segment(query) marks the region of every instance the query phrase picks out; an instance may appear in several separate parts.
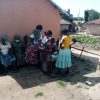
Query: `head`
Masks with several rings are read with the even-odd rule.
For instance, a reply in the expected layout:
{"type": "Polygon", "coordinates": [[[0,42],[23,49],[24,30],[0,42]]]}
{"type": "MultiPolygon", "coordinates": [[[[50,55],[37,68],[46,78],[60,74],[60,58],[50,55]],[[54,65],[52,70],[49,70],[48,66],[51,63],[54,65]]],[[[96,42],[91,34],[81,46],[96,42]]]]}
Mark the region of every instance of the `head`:
{"type": "Polygon", "coordinates": [[[37,30],[41,32],[43,28],[43,26],[41,25],[37,25],[36,27],[36,31],[37,30]]]}
{"type": "Polygon", "coordinates": [[[64,29],[66,30],[62,30],[61,33],[63,35],[68,35],[68,30],[64,29]]]}
{"type": "Polygon", "coordinates": [[[8,42],[8,35],[6,34],[2,34],[1,39],[1,43],[5,44],[6,42],[7,40],[8,42]]]}
{"type": "Polygon", "coordinates": [[[2,38],[1,37],[1,42],[2,44],[6,44],[6,40],[2,38]]]}
{"type": "Polygon", "coordinates": [[[20,35],[15,35],[14,37],[14,41],[17,43],[19,43],[21,39],[20,40],[20,35]]]}
{"type": "Polygon", "coordinates": [[[27,42],[29,38],[26,34],[24,37],[24,41],[27,42]]]}
{"type": "Polygon", "coordinates": [[[48,32],[44,32],[44,35],[47,36],[48,32]]]}
{"type": "Polygon", "coordinates": [[[52,38],[52,34],[53,34],[51,30],[48,30],[47,33],[47,38],[50,39],[52,38]]]}

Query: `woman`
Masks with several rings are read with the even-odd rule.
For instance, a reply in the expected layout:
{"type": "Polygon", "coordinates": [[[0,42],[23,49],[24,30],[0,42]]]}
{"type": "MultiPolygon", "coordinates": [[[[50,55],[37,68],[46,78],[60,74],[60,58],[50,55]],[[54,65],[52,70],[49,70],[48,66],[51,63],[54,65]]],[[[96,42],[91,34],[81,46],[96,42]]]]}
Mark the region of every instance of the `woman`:
{"type": "Polygon", "coordinates": [[[35,44],[31,44],[27,49],[26,51],[26,55],[25,59],[26,63],[28,63],[34,65],[38,65],[39,62],[38,55],[39,57],[38,52],[38,44],[34,45],[35,44]]]}
{"type": "Polygon", "coordinates": [[[42,36],[41,31],[43,30],[43,26],[41,25],[37,25],[36,27],[32,32],[30,36],[30,39],[33,44],[38,42],[41,38],[42,36]]]}
{"type": "Polygon", "coordinates": [[[53,37],[52,39],[52,32],[53,31],[49,30],[46,32],[46,36],[43,38],[42,42],[45,47],[44,51],[40,52],[40,55],[42,67],[43,72],[45,72],[49,75],[51,75],[52,71],[52,58],[53,50],[52,50],[55,45],[55,41],[53,37]]]}
{"type": "Polygon", "coordinates": [[[39,46],[41,42],[39,39],[37,42],[35,41],[32,43],[31,44],[27,49],[26,51],[26,55],[25,59],[26,63],[28,63],[34,65],[39,66],[39,46]]]}
{"type": "Polygon", "coordinates": [[[69,69],[72,65],[71,58],[71,53],[70,46],[76,42],[76,40],[72,37],[69,35],[68,36],[68,31],[67,30],[63,30],[61,33],[62,35],[60,40],[59,41],[59,52],[57,60],[55,66],[56,64],[56,68],[58,68],[58,74],[60,71],[60,69],[63,69],[65,73],[66,71],[67,75],[69,73],[69,69]]]}
{"type": "Polygon", "coordinates": [[[32,32],[30,36],[31,45],[29,46],[26,52],[26,58],[25,56],[26,63],[29,63],[30,64],[39,66],[39,54],[40,56],[39,50],[39,46],[41,42],[41,32],[43,28],[43,26],[41,25],[37,25],[36,27],[32,32]]]}

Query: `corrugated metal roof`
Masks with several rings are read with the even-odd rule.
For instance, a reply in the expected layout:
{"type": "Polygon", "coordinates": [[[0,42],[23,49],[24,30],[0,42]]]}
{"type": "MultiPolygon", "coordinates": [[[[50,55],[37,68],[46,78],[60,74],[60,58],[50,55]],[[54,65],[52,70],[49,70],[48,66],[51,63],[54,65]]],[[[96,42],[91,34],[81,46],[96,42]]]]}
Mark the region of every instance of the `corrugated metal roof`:
{"type": "Polygon", "coordinates": [[[70,22],[63,19],[61,19],[60,21],[60,25],[61,24],[69,25],[70,23],[70,22]]]}

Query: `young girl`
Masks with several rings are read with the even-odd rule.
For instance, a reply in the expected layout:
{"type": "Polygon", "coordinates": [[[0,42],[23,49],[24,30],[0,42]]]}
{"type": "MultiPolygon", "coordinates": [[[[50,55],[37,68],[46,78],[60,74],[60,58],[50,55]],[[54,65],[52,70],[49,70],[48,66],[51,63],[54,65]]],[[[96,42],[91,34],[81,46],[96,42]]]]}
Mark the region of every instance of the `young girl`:
{"type": "Polygon", "coordinates": [[[58,68],[58,72],[59,72],[61,68],[62,70],[63,68],[64,72],[69,73],[69,69],[72,65],[71,58],[71,54],[70,45],[74,44],[76,41],[75,39],[67,34],[67,30],[63,30],[61,34],[62,34],[61,38],[59,42],[59,52],[57,60],[55,66],[56,64],[56,68],[58,68]]]}
{"type": "Polygon", "coordinates": [[[3,34],[1,37],[0,50],[0,59],[2,67],[2,71],[3,70],[6,72],[8,68],[9,65],[10,67],[15,60],[15,57],[13,55],[11,51],[11,46],[9,42],[6,40],[8,39],[7,35],[3,34]]]}

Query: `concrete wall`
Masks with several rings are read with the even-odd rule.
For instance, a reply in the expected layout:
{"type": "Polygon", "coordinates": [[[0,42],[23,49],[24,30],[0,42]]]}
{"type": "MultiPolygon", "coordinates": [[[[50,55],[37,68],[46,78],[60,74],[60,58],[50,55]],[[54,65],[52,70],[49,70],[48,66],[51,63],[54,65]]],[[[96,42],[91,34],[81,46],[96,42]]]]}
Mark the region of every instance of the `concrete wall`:
{"type": "Polygon", "coordinates": [[[14,32],[20,32],[22,35],[26,34],[31,33],[31,32],[37,24],[42,24],[44,26],[44,30],[51,29],[53,32],[55,37],[57,37],[58,34],[60,30],[60,16],[58,12],[59,11],[55,9],[48,1],[49,0],[0,0],[0,35],[3,32],[8,32],[11,37],[13,36],[14,32]]]}
{"type": "Polygon", "coordinates": [[[92,24],[88,24],[87,27],[87,34],[90,34],[100,36],[100,25],[92,24]]]}

